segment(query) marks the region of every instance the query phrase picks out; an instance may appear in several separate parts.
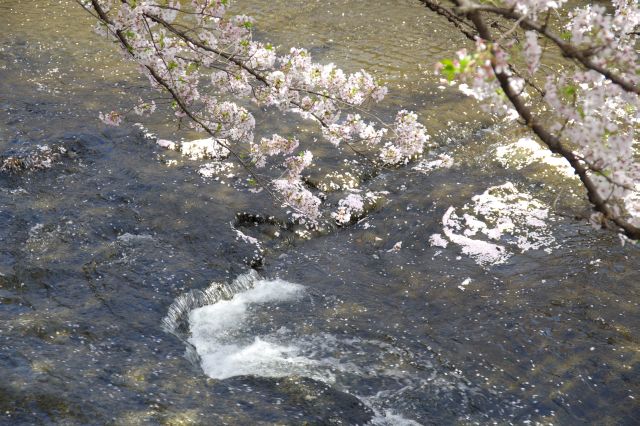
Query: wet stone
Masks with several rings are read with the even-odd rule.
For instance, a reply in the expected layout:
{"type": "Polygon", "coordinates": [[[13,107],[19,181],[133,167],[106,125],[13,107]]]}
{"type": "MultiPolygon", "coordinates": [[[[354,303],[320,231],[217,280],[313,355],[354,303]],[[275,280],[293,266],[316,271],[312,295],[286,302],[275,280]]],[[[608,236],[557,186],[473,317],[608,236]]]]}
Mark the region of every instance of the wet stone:
{"type": "Polygon", "coordinates": [[[269,399],[263,402],[279,407],[298,424],[356,425],[365,425],[373,418],[374,413],[364,403],[354,396],[336,389],[325,383],[304,377],[296,376],[275,379],[255,377],[247,378],[236,378],[228,379],[224,382],[230,383],[242,381],[243,386],[250,386],[253,393],[265,396],[269,399]]]}
{"type": "MultiPolygon", "coordinates": [[[[318,126],[271,111],[255,111],[262,132],[304,135],[321,172],[337,171],[326,180],[311,175],[308,185],[327,190],[325,202],[334,206],[350,190],[391,192],[367,209],[365,220],[344,227],[326,226],[322,232],[304,232],[264,193],[249,192],[238,176],[226,179],[232,187],[201,177],[204,160],[165,154],[127,119],[121,128],[106,128],[97,113],[129,107],[132,99],[157,97],[130,63],[123,61],[113,44],[91,32],[92,20],[73,0],[1,0],[0,124],[0,162],[11,159],[0,176],[0,424],[246,425],[403,424],[636,424],[640,416],[639,249],[629,245],[623,248],[614,234],[593,231],[584,221],[558,217],[557,212],[576,213],[587,207],[580,188],[545,166],[516,167],[522,158],[496,160],[496,149],[522,138],[512,127],[490,125],[457,90],[439,90],[437,76],[429,71],[435,61],[452,56],[464,40],[416,1],[371,0],[250,0],[233,3],[234,12],[255,16],[260,33],[283,52],[292,46],[308,47],[318,61],[354,70],[371,69],[390,83],[389,103],[381,108],[416,110],[440,148],[416,163],[373,175],[363,161],[339,164],[346,153],[313,138],[318,126]],[[472,198],[509,181],[550,210],[549,233],[560,244],[549,253],[538,249],[516,250],[514,232],[502,236],[513,252],[507,263],[481,267],[456,243],[434,247],[429,241],[435,233],[444,238],[443,215],[451,207],[461,215],[454,222],[490,242],[479,227],[472,198]],[[253,237],[262,245],[260,272],[264,278],[289,280],[307,288],[296,302],[245,304],[244,323],[232,322],[217,330],[214,338],[233,349],[225,358],[238,375],[223,379],[209,378],[190,340],[189,315],[194,309],[231,299],[238,291],[206,291],[212,282],[227,283],[246,272],[258,250],[253,237]],[[250,371],[233,356],[250,347],[283,350],[275,371],[256,361],[250,371]],[[60,157],[46,161],[44,144],[60,157]],[[260,378],[271,373],[286,377],[260,378]]],[[[156,116],[143,119],[148,130],[163,138],[192,140],[204,137],[176,124],[173,110],[159,106],[156,116]]],[[[213,352],[221,345],[203,338],[213,352]]]]}

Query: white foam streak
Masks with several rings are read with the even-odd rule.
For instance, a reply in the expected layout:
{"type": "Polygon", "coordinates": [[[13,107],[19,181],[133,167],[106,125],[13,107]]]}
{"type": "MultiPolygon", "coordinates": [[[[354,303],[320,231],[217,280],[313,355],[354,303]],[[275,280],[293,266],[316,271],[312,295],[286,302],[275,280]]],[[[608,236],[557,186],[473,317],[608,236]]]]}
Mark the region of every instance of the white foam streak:
{"type": "Polygon", "coordinates": [[[470,238],[464,235],[454,233],[453,229],[455,225],[452,219],[456,208],[450,207],[443,217],[443,231],[449,240],[462,248],[462,252],[470,256],[480,265],[492,265],[504,263],[510,256],[503,246],[487,242],[482,240],[470,238]]]}
{"type": "Polygon", "coordinates": [[[189,141],[174,142],[174,141],[162,139],[159,139],[155,142],[160,146],[166,149],[178,151],[184,156],[192,160],[207,159],[213,159],[220,160],[228,157],[229,151],[223,145],[227,142],[223,139],[206,138],[189,141]]]}
{"type": "MultiPolygon", "coordinates": [[[[243,375],[256,375],[264,377],[283,377],[296,374],[304,375],[310,371],[313,362],[307,358],[298,355],[299,348],[295,346],[284,346],[269,342],[256,337],[253,343],[246,345],[227,345],[207,346],[202,354],[199,350],[202,361],[201,365],[205,374],[212,378],[221,379],[243,375]]],[[[203,349],[203,345],[199,344],[198,348],[203,349]]]]}
{"type": "MultiPolygon", "coordinates": [[[[474,196],[472,202],[463,206],[459,215],[456,208],[450,207],[442,217],[443,233],[449,241],[461,247],[463,253],[468,255],[482,266],[495,265],[505,263],[512,255],[506,246],[513,246],[521,252],[543,249],[549,252],[556,242],[547,224],[549,217],[549,208],[528,194],[521,192],[512,183],[508,182],[502,185],[488,188],[484,193],[474,196]],[[503,243],[498,244],[491,241],[503,243]]],[[[433,234],[429,242],[435,246],[446,247],[440,234],[433,234]]]]}
{"type": "Polygon", "coordinates": [[[421,424],[413,420],[405,418],[401,415],[393,413],[391,410],[387,410],[382,414],[378,414],[371,420],[370,424],[374,426],[422,426],[421,424]]]}
{"type": "Polygon", "coordinates": [[[525,137],[509,144],[500,146],[496,148],[496,155],[497,159],[505,168],[511,165],[517,169],[521,169],[535,162],[543,163],[555,168],[558,172],[567,177],[572,178],[576,177],[575,172],[566,159],[558,155],[553,154],[549,150],[530,138],[525,137]]]}
{"type": "Polygon", "coordinates": [[[214,304],[201,307],[193,310],[189,315],[189,320],[192,326],[191,330],[194,338],[198,338],[200,333],[204,333],[208,335],[214,335],[218,330],[229,329],[237,329],[241,327],[244,320],[247,316],[247,309],[251,304],[266,303],[280,301],[295,300],[302,291],[303,287],[299,285],[280,280],[267,281],[263,280],[256,282],[254,288],[235,295],[229,300],[221,300],[214,304]]]}
{"type": "Polygon", "coordinates": [[[230,299],[237,293],[253,288],[255,282],[260,279],[259,275],[252,269],[248,273],[238,276],[234,281],[229,284],[212,283],[209,287],[203,290],[193,290],[178,297],[169,308],[167,314],[163,320],[163,328],[168,332],[174,334],[179,335],[183,320],[193,309],[216,303],[221,300],[226,300],[230,299]]]}
{"type": "Polygon", "coordinates": [[[213,378],[222,379],[240,375],[257,375],[267,377],[278,377],[307,372],[312,361],[299,355],[299,348],[294,345],[283,345],[258,337],[248,342],[236,337],[236,334],[244,328],[252,306],[278,302],[295,301],[302,295],[304,287],[299,285],[281,280],[261,280],[255,282],[254,287],[243,292],[235,294],[230,300],[220,300],[214,304],[195,309],[189,315],[191,334],[189,341],[194,345],[201,360],[201,364],[205,374],[213,378]]]}
{"type": "MultiPolygon", "coordinates": [[[[396,360],[403,358],[404,351],[391,344],[374,339],[340,336],[329,333],[302,331],[279,323],[275,312],[288,312],[287,304],[295,306],[303,301],[306,287],[279,279],[263,280],[253,271],[227,284],[214,284],[205,290],[196,290],[179,297],[172,306],[164,323],[167,330],[179,335],[188,332],[188,355],[197,352],[197,360],[208,377],[221,380],[237,376],[283,377],[304,376],[330,385],[341,391],[351,393],[350,385],[361,379],[369,386],[376,382],[383,383],[384,388],[372,396],[354,395],[375,413],[369,425],[404,425],[411,426],[420,424],[401,415],[403,408],[395,399],[399,392],[412,392],[426,386],[436,386],[439,392],[456,392],[460,387],[460,379],[453,375],[439,376],[435,372],[427,379],[415,376],[415,371],[388,364],[389,356],[396,360]],[[388,383],[403,384],[403,389],[385,389],[388,383]],[[188,331],[180,325],[188,322],[188,331]],[[389,401],[394,407],[389,411],[389,401]]],[[[424,361],[423,368],[432,368],[430,361],[424,361]]]]}

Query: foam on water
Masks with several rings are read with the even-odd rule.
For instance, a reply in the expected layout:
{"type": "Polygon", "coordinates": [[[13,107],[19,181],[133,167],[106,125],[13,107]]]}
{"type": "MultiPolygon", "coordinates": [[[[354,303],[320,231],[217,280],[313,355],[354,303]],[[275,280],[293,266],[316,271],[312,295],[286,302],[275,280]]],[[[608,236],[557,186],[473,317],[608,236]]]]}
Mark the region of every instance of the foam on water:
{"type": "Polygon", "coordinates": [[[165,321],[165,327],[169,330],[184,330],[183,318],[187,318],[188,334],[185,340],[195,351],[200,364],[205,374],[212,378],[221,379],[245,375],[268,377],[304,376],[330,384],[335,383],[337,373],[356,375],[362,375],[361,369],[354,363],[334,358],[336,350],[353,353],[361,351],[363,345],[374,345],[380,350],[376,342],[367,342],[356,339],[339,339],[328,333],[317,333],[301,336],[294,332],[284,324],[273,321],[260,320],[260,332],[254,330],[255,319],[259,313],[268,313],[272,310],[277,310],[279,305],[298,302],[306,292],[304,286],[279,279],[268,280],[260,278],[254,271],[239,277],[229,285],[215,284],[203,291],[191,292],[176,300],[165,321]]]}
{"type": "MultiPolygon", "coordinates": [[[[426,404],[455,400],[468,402],[470,393],[469,382],[456,372],[448,369],[440,373],[431,349],[414,354],[401,346],[376,339],[337,335],[312,326],[313,321],[290,314],[300,311],[301,305],[310,301],[304,286],[279,279],[265,280],[253,271],[240,277],[228,284],[212,284],[208,289],[192,291],[178,298],[171,307],[164,323],[166,330],[182,338],[187,345],[187,355],[192,355],[207,376],[220,380],[238,376],[280,377],[303,376],[329,385],[339,391],[354,395],[375,414],[370,424],[381,425],[418,425],[411,417],[419,416],[412,401],[421,400],[426,404]],[[297,321],[306,321],[301,329],[297,321]]],[[[313,312],[308,312],[309,318],[313,318],[313,312]]]]}
{"type": "Polygon", "coordinates": [[[172,304],[162,322],[163,328],[168,332],[182,338],[188,331],[188,323],[189,313],[193,310],[202,306],[214,304],[221,300],[228,300],[238,293],[253,288],[255,282],[260,279],[259,275],[253,270],[241,275],[229,284],[213,283],[207,288],[203,290],[193,290],[179,296],[172,304]]]}
{"type": "MultiPolygon", "coordinates": [[[[523,253],[530,250],[543,250],[550,252],[556,242],[547,223],[550,215],[549,208],[526,192],[521,192],[511,181],[502,185],[490,187],[484,193],[474,196],[471,203],[466,204],[460,209],[450,207],[445,213],[442,220],[444,234],[449,241],[460,246],[463,253],[471,257],[481,266],[489,266],[505,263],[513,254],[506,246],[514,247],[523,253]]],[[[430,245],[447,248],[448,242],[439,234],[435,234],[430,237],[430,245]]]]}
{"type": "Polygon", "coordinates": [[[242,331],[250,314],[250,306],[297,300],[303,292],[303,286],[281,280],[257,280],[252,288],[236,294],[230,300],[221,300],[214,304],[201,307],[190,312],[189,319],[191,334],[189,341],[195,347],[200,358],[202,367],[205,373],[212,378],[221,379],[242,375],[257,375],[267,377],[280,377],[298,373],[303,374],[310,370],[306,367],[313,362],[299,354],[300,349],[294,345],[284,345],[255,336],[251,342],[237,336],[237,332],[242,331]]]}
{"type": "Polygon", "coordinates": [[[166,149],[178,151],[184,156],[192,160],[207,159],[215,159],[220,160],[228,157],[229,151],[224,147],[225,139],[206,138],[189,141],[185,141],[177,142],[163,139],[159,139],[155,142],[160,146],[166,149]]]}
{"type": "Polygon", "coordinates": [[[557,172],[568,178],[576,178],[575,172],[566,159],[556,154],[551,153],[547,148],[530,138],[526,137],[509,144],[498,146],[495,150],[495,157],[505,168],[513,166],[518,170],[537,162],[549,165],[557,172]]]}
{"type": "Polygon", "coordinates": [[[304,293],[304,286],[278,279],[272,280],[262,279],[254,270],[247,273],[240,276],[230,283],[215,283],[203,290],[194,290],[178,297],[170,307],[167,316],[162,320],[165,330],[183,339],[187,345],[188,351],[195,351],[194,360],[200,363],[203,370],[209,377],[220,379],[243,375],[252,375],[266,377],[281,377],[293,375],[301,375],[329,383],[333,382],[333,375],[317,361],[311,359],[303,354],[309,347],[318,345],[296,341],[285,335],[286,329],[281,327],[271,333],[259,336],[246,331],[251,326],[247,324],[256,308],[264,305],[297,301],[304,293]]]}
{"type": "Polygon", "coordinates": [[[370,424],[374,426],[421,426],[421,424],[413,420],[405,418],[401,415],[393,413],[391,410],[386,410],[384,413],[376,414],[374,418],[371,420],[370,424]]]}

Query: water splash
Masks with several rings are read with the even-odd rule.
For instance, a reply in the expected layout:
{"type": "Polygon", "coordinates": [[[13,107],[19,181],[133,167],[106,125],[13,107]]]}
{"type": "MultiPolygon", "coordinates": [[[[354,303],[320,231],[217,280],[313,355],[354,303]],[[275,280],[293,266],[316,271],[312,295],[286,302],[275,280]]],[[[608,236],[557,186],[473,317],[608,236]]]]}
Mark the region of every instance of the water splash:
{"type": "Polygon", "coordinates": [[[414,425],[431,414],[428,408],[414,406],[413,401],[422,400],[425,407],[443,405],[455,400],[466,406],[478,391],[459,371],[448,368],[441,372],[436,355],[428,351],[415,353],[399,344],[384,342],[375,338],[347,336],[326,332],[313,323],[314,313],[304,308],[306,296],[310,296],[304,286],[279,279],[267,280],[252,271],[227,284],[212,284],[208,289],[192,291],[178,298],[172,305],[163,323],[166,330],[181,337],[187,346],[187,357],[199,365],[207,376],[220,380],[241,376],[276,378],[284,379],[305,377],[357,398],[374,414],[370,424],[382,425],[393,424],[414,425]],[[291,310],[305,313],[299,322],[291,323],[291,310]]]}
{"type": "Polygon", "coordinates": [[[209,377],[220,379],[243,375],[254,375],[266,377],[283,377],[296,374],[310,376],[312,360],[300,354],[300,348],[293,344],[282,344],[270,340],[268,336],[248,338],[242,335],[253,306],[277,302],[294,301],[303,294],[303,286],[277,279],[253,281],[252,287],[236,294],[228,300],[219,300],[215,303],[192,310],[189,315],[191,334],[189,341],[196,349],[200,357],[203,370],[209,377]]]}
{"type": "Polygon", "coordinates": [[[164,330],[181,338],[185,339],[189,331],[188,325],[189,313],[193,310],[207,305],[211,305],[223,300],[228,300],[238,293],[251,289],[260,278],[259,274],[253,270],[239,276],[230,283],[213,283],[207,288],[203,290],[192,290],[178,297],[171,305],[168,310],[167,314],[162,321],[162,326],[164,330]]]}

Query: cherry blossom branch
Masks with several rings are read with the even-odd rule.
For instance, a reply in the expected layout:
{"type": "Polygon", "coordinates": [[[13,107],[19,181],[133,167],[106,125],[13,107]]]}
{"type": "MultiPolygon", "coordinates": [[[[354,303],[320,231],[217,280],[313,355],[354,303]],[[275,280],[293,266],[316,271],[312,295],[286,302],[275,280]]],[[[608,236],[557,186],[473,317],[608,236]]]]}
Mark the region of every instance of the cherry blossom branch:
{"type": "Polygon", "coordinates": [[[458,5],[457,11],[462,14],[472,17],[474,12],[486,12],[501,16],[515,21],[525,30],[534,30],[555,44],[561,51],[565,57],[576,60],[586,68],[597,72],[626,91],[640,95],[640,87],[627,80],[610,70],[601,66],[594,62],[589,58],[591,52],[581,51],[573,45],[564,41],[556,34],[548,29],[546,24],[542,25],[511,9],[502,8],[488,5],[474,3],[469,0],[456,1],[458,5]]]}
{"type": "MultiPolygon", "coordinates": [[[[285,112],[292,112],[317,121],[322,129],[323,137],[337,147],[342,142],[355,153],[369,159],[377,168],[380,164],[355,148],[356,137],[367,142],[367,149],[377,149],[382,164],[401,164],[422,153],[428,137],[426,130],[417,120],[417,114],[400,110],[391,126],[361,107],[371,101],[379,102],[386,93],[386,89],[364,70],[349,75],[332,64],[324,65],[313,63],[307,50],[294,48],[287,55],[279,56],[271,45],[253,41],[251,35],[253,20],[245,15],[225,16],[229,5],[226,0],[192,0],[189,7],[177,0],[135,2],[131,0],[76,0],[103,25],[98,30],[114,38],[135,62],[140,64],[153,87],[170,95],[179,120],[186,116],[190,125],[222,140],[217,140],[274,199],[291,208],[294,217],[313,225],[321,214],[319,206],[322,201],[305,187],[302,171],[312,164],[313,155],[307,150],[293,155],[300,143],[294,137],[284,138],[276,134],[257,143],[254,139],[255,119],[249,111],[234,101],[218,101],[217,94],[230,94],[242,102],[252,101],[267,107],[275,107],[285,112]],[[284,154],[284,173],[269,182],[262,181],[252,168],[265,166],[266,158],[284,154]],[[247,164],[229,143],[248,143],[252,160],[247,164]],[[366,122],[356,113],[340,116],[347,109],[375,117],[375,122],[366,122]],[[188,26],[175,19],[183,13],[197,24],[188,26]],[[202,90],[209,77],[211,82],[206,93],[202,90]],[[208,68],[217,70],[210,74],[205,73],[208,68]],[[271,186],[282,198],[272,193],[271,186]]],[[[341,211],[334,219],[341,224],[365,202],[352,193],[339,203],[341,211]]],[[[106,124],[119,125],[123,115],[113,111],[101,117],[106,124]]]]}
{"type": "MultiPolygon", "coordinates": [[[[478,37],[477,31],[474,26],[465,19],[451,9],[441,5],[435,0],[420,0],[425,6],[437,14],[442,16],[452,24],[468,39],[474,43],[478,37]]],[[[521,78],[531,87],[535,90],[542,96],[544,96],[544,90],[537,86],[533,80],[525,76],[520,72],[517,69],[514,64],[509,64],[509,66],[513,72],[521,78]]]]}
{"type": "MultiPolygon", "coordinates": [[[[156,71],[151,66],[145,66],[150,75],[169,93],[180,108],[190,119],[197,123],[212,137],[216,137],[218,135],[191,112],[189,108],[183,103],[182,99],[168,83],[158,75],[156,71]]],[[[252,169],[242,158],[238,153],[231,149],[229,145],[218,139],[216,141],[231,153],[241,166],[272,196],[274,200],[282,201],[277,195],[270,190],[268,186],[252,169]]],[[[91,0],[92,5],[100,20],[108,24],[112,23],[110,19],[99,4],[97,0],[91,0]]],[[[115,34],[124,48],[132,55],[133,48],[126,39],[121,30],[116,30],[115,34]]],[[[80,4],[86,9],[84,5],[80,4]]]]}
{"type": "MultiPolygon", "coordinates": [[[[598,189],[594,183],[589,177],[589,168],[585,166],[578,156],[564,146],[559,139],[548,130],[526,105],[523,99],[514,89],[509,75],[505,73],[496,60],[496,56],[500,54],[495,45],[491,46],[492,51],[491,67],[504,93],[526,124],[552,152],[560,155],[567,160],[587,190],[588,197],[594,208],[614,223],[631,239],[640,239],[640,229],[622,218],[612,210],[608,203],[608,199],[604,199],[599,193],[598,189]]],[[[493,38],[490,30],[480,14],[482,9],[468,8],[465,12],[477,29],[480,37],[488,43],[492,43],[493,38]]],[[[454,1],[461,6],[467,4],[466,0],[454,1]]]]}
{"type": "MultiPolygon", "coordinates": [[[[161,25],[179,37],[186,42],[222,57],[228,60],[253,76],[258,81],[266,86],[271,86],[266,77],[252,68],[247,66],[245,61],[240,60],[235,56],[210,47],[188,36],[186,32],[176,29],[175,26],[156,16],[148,14],[143,14],[149,19],[161,25]]],[[[289,89],[296,91],[322,97],[341,104],[372,117],[383,126],[395,132],[391,125],[385,122],[378,116],[356,105],[330,95],[311,90],[293,87],[289,89]]],[[[351,144],[346,141],[343,142],[356,154],[365,158],[378,168],[380,164],[372,159],[365,153],[357,149],[351,144]]],[[[325,120],[315,114],[311,113],[314,118],[322,127],[327,128],[329,127],[325,120]]],[[[304,111],[303,107],[299,102],[291,101],[291,104],[299,108],[304,111]]],[[[387,168],[383,164],[382,168],[387,168]]]]}
{"type": "MultiPolygon", "coordinates": [[[[270,84],[264,75],[261,74],[254,69],[246,65],[246,62],[239,59],[235,56],[210,47],[188,36],[185,32],[177,30],[174,25],[168,23],[164,20],[154,15],[145,14],[146,17],[163,26],[186,42],[222,57],[228,60],[253,76],[257,80],[266,86],[270,86],[270,84]]],[[[392,127],[386,123],[379,117],[353,104],[329,95],[315,91],[293,87],[290,87],[291,90],[307,93],[323,97],[330,100],[341,103],[360,112],[364,113],[371,116],[382,125],[386,127],[392,127]]],[[[315,117],[323,127],[327,126],[325,122],[317,117],[315,117]]],[[[301,107],[298,103],[292,102],[296,106],[301,107]]]]}
{"type": "Polygon", "coordinates": [[[465,36],[471,41],[475,41],[477,37],[477,33],[475,28],[455,13],[450,9],[441,5],[436,0],[420,0],[425,6],[437,14],[442,16],[452,24],[465,36]]]}
{"type": "Polygon", "coordinates": [[[261,75],[253,69],[247,66],[244,62],[240,60],[234,55],[208,46],[193,38],[188,36],[185,32],[178,30],[175,26],[170,24],[161,18],[156,16],[145,13],[144,16],[153,21],[163,26],[169,31],[173,33],[186,42],[198,47],[203,50],[213,53],[233,63],[247,72],[259,81],[268,86],[268,82],[265,77],[261,75]]]}

